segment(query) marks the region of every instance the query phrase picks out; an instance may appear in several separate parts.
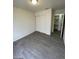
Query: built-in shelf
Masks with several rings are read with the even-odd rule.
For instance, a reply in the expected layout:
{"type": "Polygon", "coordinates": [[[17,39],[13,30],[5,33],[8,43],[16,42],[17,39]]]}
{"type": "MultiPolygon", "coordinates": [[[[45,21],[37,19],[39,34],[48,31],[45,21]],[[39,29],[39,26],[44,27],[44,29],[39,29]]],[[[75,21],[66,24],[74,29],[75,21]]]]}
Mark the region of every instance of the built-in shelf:
{"type": "Polygon", "coordinates": [[[59,19],[59,15],[55,15],[54,18],[54,29],[57,29],[58,31],[59,19]]]}

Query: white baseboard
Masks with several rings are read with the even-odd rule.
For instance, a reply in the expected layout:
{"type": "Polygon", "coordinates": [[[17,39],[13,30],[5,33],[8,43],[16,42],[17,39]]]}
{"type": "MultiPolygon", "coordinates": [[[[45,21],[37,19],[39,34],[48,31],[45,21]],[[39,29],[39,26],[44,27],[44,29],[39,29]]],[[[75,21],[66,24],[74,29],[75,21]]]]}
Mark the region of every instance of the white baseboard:
{"type": "Polygon", "coordinates": [[[14,42],[21,39],[22,38],[31,34],[36,31],[33,31],[33,32],[26,34],[21,35],[17,38],[14,40],[12,41],[14,42]]]}
{"type": "MultiPolygon", "coordinates": [[[[14,42],[21,39],[22,38],[31,34],[34,32],[36,31],[34,31],[32,32],[27,34],[27,33],[19,36],[19,37],[13,40],[13,42],[14,42]]],[[[43,32],[37,31],[38,32],[43,33],[50,36],[51,35],[43,32]]]]}

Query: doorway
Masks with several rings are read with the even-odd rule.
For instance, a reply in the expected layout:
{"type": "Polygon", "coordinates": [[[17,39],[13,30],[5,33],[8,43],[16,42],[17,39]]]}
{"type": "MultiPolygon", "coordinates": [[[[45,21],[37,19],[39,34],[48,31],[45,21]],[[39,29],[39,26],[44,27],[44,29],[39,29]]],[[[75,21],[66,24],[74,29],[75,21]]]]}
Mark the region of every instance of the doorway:
{"type": "Polygon", "coordinates": [[[52,23],[51,27],[52,25],[51,29],[52,28],[51,34],[52,36],[56,36],[58,38],[63,38],[63,30],[64,24],[63,26],[64,22],[64,14],[54,14],[52,23]]]}

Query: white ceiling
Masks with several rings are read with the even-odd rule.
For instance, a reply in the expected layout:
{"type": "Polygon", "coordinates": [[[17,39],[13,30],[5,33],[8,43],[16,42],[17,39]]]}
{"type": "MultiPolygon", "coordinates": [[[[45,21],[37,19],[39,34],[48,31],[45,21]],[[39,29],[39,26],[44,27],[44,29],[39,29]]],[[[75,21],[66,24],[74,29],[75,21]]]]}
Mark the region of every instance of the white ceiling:
{"type": "Polygon", "coordinates": [[[38,0],[38,4],[37,5],[33,5],[31,2],[31,0],[13,0],[13,6],[16,7],[23,8],[34,12],[43,10],[48,8],[52,8],[56,10],[56,9],[60,9],[65,8],[65,0],[38,0]]]}

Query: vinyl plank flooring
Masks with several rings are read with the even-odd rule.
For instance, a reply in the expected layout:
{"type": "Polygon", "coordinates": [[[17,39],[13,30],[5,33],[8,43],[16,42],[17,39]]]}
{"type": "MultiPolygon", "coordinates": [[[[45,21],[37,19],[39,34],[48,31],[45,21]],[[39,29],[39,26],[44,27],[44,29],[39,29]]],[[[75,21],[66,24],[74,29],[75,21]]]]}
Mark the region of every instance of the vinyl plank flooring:
{"type": "Polygon", "coordinates": [[[61,40],[57,35],[56,38],[53,34],[51,37],[45,34],[39,32],[35,32],[31,34],[13,43],[13,59],[65,59],[65,49],[63,40],[61,40]]]}

